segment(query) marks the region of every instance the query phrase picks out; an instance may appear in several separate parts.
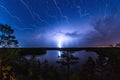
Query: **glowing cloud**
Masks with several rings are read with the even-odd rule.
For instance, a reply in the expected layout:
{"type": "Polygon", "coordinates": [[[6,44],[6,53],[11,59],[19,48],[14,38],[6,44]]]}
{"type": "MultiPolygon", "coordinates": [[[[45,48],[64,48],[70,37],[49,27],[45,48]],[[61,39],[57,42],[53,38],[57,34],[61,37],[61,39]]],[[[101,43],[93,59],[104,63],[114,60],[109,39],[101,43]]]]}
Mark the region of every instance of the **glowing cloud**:
{"type": "Polygon", "coordinates": [[[63,47],[63,44],[67,43],[72,39],[70,37],[63,34],[57,34],[55,37],[55,41],[57,41],[57,45],[59,48],[63,47]]]}
{"type": "MultiPolygon", "coordinates": [[[[62,34],[58,33],[60,34],[56,34],[54,38],[54,39],[57,43],[57,47],[62,48],[64,45],[63,44],[70,42],[71,38],[69,36],[65,36],[67,35],[60,33],[62,34]]],[[[58,52],[58,56],[61,56],[62,53],[59,51],[58,52]]]]}

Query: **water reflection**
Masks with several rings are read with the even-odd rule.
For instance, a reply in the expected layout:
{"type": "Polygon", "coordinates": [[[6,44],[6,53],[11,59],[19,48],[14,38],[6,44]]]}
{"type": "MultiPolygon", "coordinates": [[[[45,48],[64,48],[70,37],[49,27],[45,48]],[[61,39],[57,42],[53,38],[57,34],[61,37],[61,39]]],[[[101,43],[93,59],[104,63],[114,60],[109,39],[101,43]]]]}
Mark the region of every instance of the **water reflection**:
{"type": "Polygon", "coordinates": [[[62,53],[61,51],[58,51],[58,57],[60,57],[62,53]]]}
{"type": "MultiPolygon", "coordinates": [[[[79,58],[79,63],[73,66],[79,66],[79,67],[83,65],[88,59],[88,57],[92,57],[94,61],[98,58],[98,55],[94,52],[87,52],[83,50],[84,51],[77,51],[73,53],[73,55],[79,58]]],[[[60,65],[55,62],[57,61],[62,58],[60,58],[60,57],[62,53],[62,51],[56,51],[58,50],[54,51],[47,51],[47,53],[45,55],[37,57],[41,60],[48,60],[48,63],[52,65],[60,65]]]]}

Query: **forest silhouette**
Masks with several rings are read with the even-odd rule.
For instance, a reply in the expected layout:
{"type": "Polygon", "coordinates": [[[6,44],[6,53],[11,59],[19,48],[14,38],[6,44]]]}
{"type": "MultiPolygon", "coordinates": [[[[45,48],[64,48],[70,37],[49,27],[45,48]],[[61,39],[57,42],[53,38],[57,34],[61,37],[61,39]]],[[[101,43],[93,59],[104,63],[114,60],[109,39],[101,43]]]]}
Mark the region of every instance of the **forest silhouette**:
{"type": "Polygon", "coordinates": [[[19,48],[18,46],[18,42],[12,34],[13,34],[14,30],[11,29],[10,26],[1,24],[0,27],[1,33],[2,31],[1,38],[1,43],[0,43],[2,46],[0,49],[0,80],[114,80],[119,80],[120,78],[120,50],[119,43],[115,45],[117,46],[101,47],[97,48],[99,47],[77,48],[68,48],[64,49],[54,48],[59,50],[62,52],[61,59],[61,60],[57,61],[56,60],[56,65],[54,65],[51,65],[47,59],[46,59],[42,61],[41,60],[35,57],[39,56],[37,55],[41,56],[40,58],[44,55],[46,55],[46,53],[47,49],[51,49],[53,48],[35,49],[37,48],[19,48]],[[95,52],[98,56],[99,57],[95,60],[94,61],[92,57],[89,57],[87,61],[82,65],[82,69],[77,66],[78,68],[73,70],[71,70],[71,66],[74,66],[75,64],[79,64],[79,59],[77,56],[73,56],[74,52],[79,51],[80,49],[80,51],[85,50],[89,52],[95,52]],[[29,60],[27,57],[29,54],[29,60]],[[55,66],[58,65],[60,66],[58,67],[57,67],[55,66]]]}

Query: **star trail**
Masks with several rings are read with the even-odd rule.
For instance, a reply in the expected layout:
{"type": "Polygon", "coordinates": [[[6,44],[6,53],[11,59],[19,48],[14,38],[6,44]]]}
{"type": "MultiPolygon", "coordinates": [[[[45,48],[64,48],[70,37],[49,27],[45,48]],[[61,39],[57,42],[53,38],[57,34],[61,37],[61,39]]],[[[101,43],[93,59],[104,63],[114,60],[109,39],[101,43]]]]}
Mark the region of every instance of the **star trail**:
{"type": "Polygon", "coordinates": [[[64,47],[69,47],[92,46],[107,45],[114,44],[120,42],[120,37],[116,34],[119,34],[120,26],[120,11],[119,9],[120,5],[120,1],[118,0],[0,0],[0,23],[3,24],[7,24],[11,26],[15,31],[15,35],[17,38],[19,42],[20,47],[58,47],[58,43],[60,45],[56,38],[60,38],[61,35],[64,35],[64,39],[68,38],[68,37],[73,40],[69,42],[65,41],[64,45],[61,46],[64,47]]]}

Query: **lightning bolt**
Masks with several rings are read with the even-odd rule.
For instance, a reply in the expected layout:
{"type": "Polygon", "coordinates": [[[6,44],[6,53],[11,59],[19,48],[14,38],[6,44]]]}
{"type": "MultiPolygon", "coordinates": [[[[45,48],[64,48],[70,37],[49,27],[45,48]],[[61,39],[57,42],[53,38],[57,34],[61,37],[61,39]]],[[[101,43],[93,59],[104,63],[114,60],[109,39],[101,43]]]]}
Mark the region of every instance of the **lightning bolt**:
{"type": "Polygon", "coordinates": [[[57,22],[57,16],[53,15],[52,15],[48,12],[51,10],[49,6],[49,2],[47,0],[46,4],[47,4],[46,8],[47,6],[47,15],[48,17],[56,19],[57,22]]]}
{"type": "Polygon", "coordinates": [[[83,12],[82,14],[82,11],[81,6],[76,7],[78,8],[78,12],[80,16],[81,19],[81,17],[90,16],[90,14],[86,12],[88,11],[86,9],[84,14],[83,12]]]}
{"type": "Polygon", "coordinates": [[[35,18],[32,12],[32,11],[28,5],[22,0],[19,1],[27,8],[27,9],[33,19],[35,20],[35,18]]]}
{"type": "Polygon", "coordinates": [[[41,18],[39,14],[34,12],[35,11],[32,11],[28,5],[22,0],[19,1],[26,7],[30,14],[33,19],[37,22],[39,21],[44,23],[48,25],[51,30],[52,28],[52,32],[53,30],[56,34],[58,32],[56,31],[55,31],[47,21],[41,18]],[[36,18],[37,16],[38,20],[36,18]]]}
{"type": "MultiPolygon", "coordinates": [[[[0,7],[4,9],[9,15],[17,20],[21,23],[22,22],[21,19],[19,17],[15,16],[4,6],[0,4],[0,7]]],[[[13,27],[19,30],[32,30],[32,28],[23,28],[15,26],[13,27]]],[[[23,24],[24,23],[22,23],[22,24],[23,24]]]]}
{"type": "Polygon", "coordinates": [[[39,21],[40,21],[50,26],[50,24],[48,22],[41,18],[39,14],[34,12],[34,16],[35,14],[39,21]]]}
{"type": "Polygon", "coordinates": [[[47,11],[47,16],[53,19],[55,19],[56,23],[59,23],[59,21],[58,17],[54,14],[50,14],[49,10],[50,12],[51,10],[51,9],[49,5],[49,4],[48,0],[46,3],[47,11]]]}
{"type": "Polygon", "coordinates": [[[48,26],[52,31],[56,33],[60,32],[61,31],[56,31],[53,27],[52,29],[52,25],[50,24],[45,20],[41,18],[39,14],[34,12],[34,13],[38,19],[40,21],[48,25],[48,26]]]}
{"type": "Polygon", "coordinates": [[[58,5],[56,0],[53,0],[54,3],[59,12],[61,17],[63,17],[66,21],[66,23],[70,24],[69,19],[67,16],[63,15],[63,13],[61,9],[58,5]]]}
{"type": "Polygon", "coordinates": [[[48,12],[47,16],[53,18],[57,20],[57,17],[54,15],[50,15],[48,12]]]}
{"type": "Polygon", "coordinates": [[[81,18],[82,17],[89,16],[90,14],[86,12],[86,11],[85,9],[85,13],[82,13],[81,9],[79,9],[78,12],[81,18]]]}
{"type": "Polygon", "coordinates": [[[0,7],[4,9],[10,16],[14,18],[20,22],[21,22],[20,18],[16,16],[15,16],[4,6],[0,4],[0,7]]]}
{"type": "Polygon", "coordinates": [[[26,30],[35,30],[32,28],[22,28],[15,26],[13,27],[21,31],[26,30]]]}
{"type": "Polygon", "coordinates": [[[104,18],[106,17],[107,13],[108,4],[106,4],[105,7],[104,18]]]}

